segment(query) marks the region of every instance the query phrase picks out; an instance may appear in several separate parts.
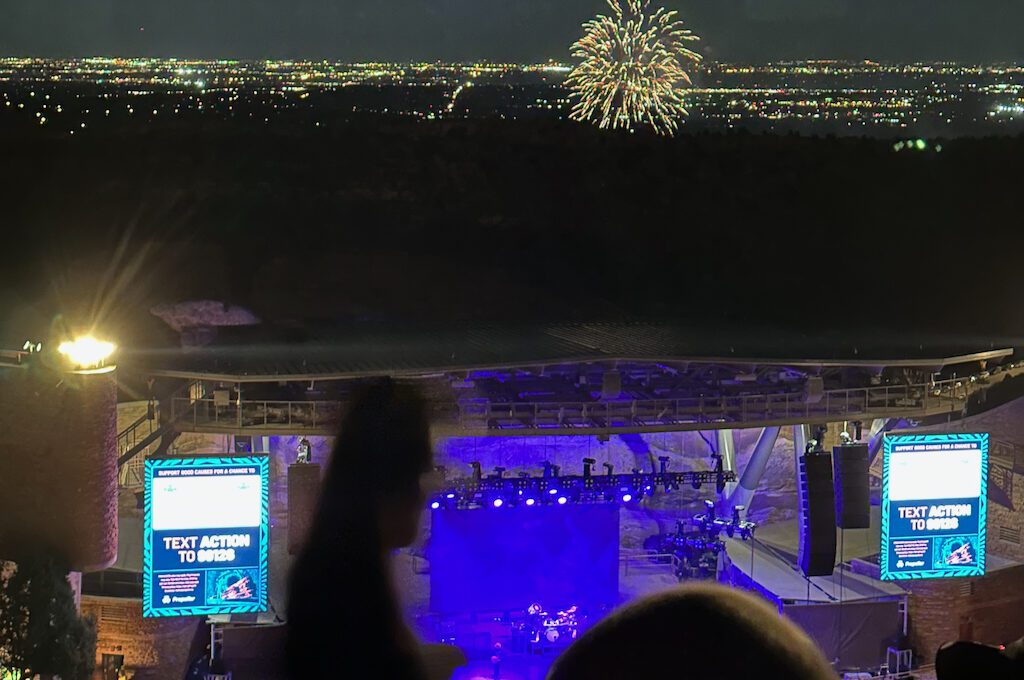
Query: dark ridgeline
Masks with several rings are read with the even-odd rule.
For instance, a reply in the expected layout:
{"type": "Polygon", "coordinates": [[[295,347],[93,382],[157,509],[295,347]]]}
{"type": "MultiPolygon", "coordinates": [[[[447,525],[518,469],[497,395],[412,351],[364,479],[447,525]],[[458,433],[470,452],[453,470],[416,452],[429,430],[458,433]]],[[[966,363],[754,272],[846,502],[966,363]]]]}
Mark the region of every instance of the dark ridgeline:
{"type": "Polygon", "coordinates": [[[971,333],[1019,330],[1016,300],[1024,272],[1017,264],[1019,176],[1014,170],[1024,149],[1024,138],[949,140],[942,153],[895,153],[889,141],[739,134],[682,135],[669,141],[646,134],[608,134],[572,122],[536,121],[417,122],[373,117],[340,118],[318,130],[207,121],[193,126],[156,123],[69,138],[55,130],[0,132],[6,155],[0,174],[4,232],[1,310],[8,320],[12,309],[42,300],[37,310],[74,307],[107,265],[119,234],[131,229],[130,258],[146,257],[115,305],[127,334],[144,323],[152,303],[205,297],[248,306],[266,320],[363,319],[419,321],[669,317],[697,324],[767,322],[796,328],[900,325],[971,333]]]}

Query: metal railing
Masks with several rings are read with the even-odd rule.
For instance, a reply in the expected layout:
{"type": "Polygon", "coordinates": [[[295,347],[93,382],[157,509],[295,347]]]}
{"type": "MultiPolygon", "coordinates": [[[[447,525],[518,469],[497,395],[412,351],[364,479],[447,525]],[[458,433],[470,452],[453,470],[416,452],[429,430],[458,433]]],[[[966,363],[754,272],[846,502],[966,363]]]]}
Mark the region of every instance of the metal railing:
{"type": "MultiPolygon", "coordinates": [[[[578,430],[701,426],[705,428],[726,427],[732,423],[753,425],[786,422],[820,422],[900,416],[925,416],[962,409],[971,394],[985,386],[962,378],[926,384],[882,386],[825,391],[811,399],[802,392],[751,394],[739,396],[704,396],[670,399],[641,399],[614,401],[563,402],[549,401],[494,403],[483,399],[435,404],[434,422],[469,430],[518,430],[535,433],[556,430],[567,432],[578,430]]],[[[171,401],[171,417],[181,429],[234,430],[327,431],[338,425],[345,403],[334,401],[232,400],[209,398],[174,397],[171,401]]]]}
{"type": "Polygon", "coordinates": [[[607,428],[724,422],[750,423],[780,421],[848,420],[878,416],[930,414],[962,408],[972,391],[970,381],[951,380],[935,383],[911,385],[896,385],[824,391],[819,398],[811,399],[802,393],[760,394],[737,396],[706,396],[671,399],[577,402],[523,402],[493,403],[485,401],[465,402],[458,405],[459,425],[466,427],[537,429],[607,428]]]}
{"type": "Polygon", "coordinates": [[[171,399],[172,419],[178,422],[180,428],[220,427],[232,429],[258,428],[262,429],[317,428],[332,426],[338,422],[343,408],[342,401],[305,401],[233,400],[225,402],[212,398],[201,398],[194,401],[180,397],[171,399]]]}
{"type": "MultiPolygon", "coordinates": [[[[119,458],[138,444],[139,440],[149,436],[156,427],[155,412],[151,412],[147,411],[118,435],[117,444],[117,450],[119,458]]],[[[143,454],[136,456],[118,469],[119,485],[124,488],[133,489],[142,488],[144,481],[144,462],[148,451],[144,451],[143,454]]]]}
{"type": "MultiPolygon", "coordinates": [[[[147,404],[147,411],[117,435],[117,449],[119,459],[140,444],[164,424],[163,414],[160,410],[160,402],[154,399],[147,404]]],[[[144,450],[120,466],[118,472],[120,486],[129,489],[141,489],[144,483],[144,464],[146,459],[161,443],[157,440],[148,445],[144,450]]],[[[188,404],[194,403],[196,399],[202,395],[202,384],[197,382],[191,382],[183,385],[172,393],[171,400],[179,399],[188,404]],[[182,394],[188,395],[184,397],[175,396],[182,394]]]]}
{"type": "Polygon", "coordinates": [[[635,568],[640,567],[652,567],[661,569],[669,566],[674,577],[680,560],[674,553],[654,553],[641,550],[634,550],[622,549],[619,555],[619,565],[623,575],[628,577],[631,564],[635,568]]]}

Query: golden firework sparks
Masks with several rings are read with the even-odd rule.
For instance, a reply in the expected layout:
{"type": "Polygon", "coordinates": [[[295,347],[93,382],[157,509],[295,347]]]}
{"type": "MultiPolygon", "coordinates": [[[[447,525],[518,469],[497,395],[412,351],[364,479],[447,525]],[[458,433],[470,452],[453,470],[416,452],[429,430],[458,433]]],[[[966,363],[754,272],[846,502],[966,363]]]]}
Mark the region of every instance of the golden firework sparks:
{"type": "Polygon", "coordinates": [[[610,16],[600,15],[584,24],[584,35],[572,46],[571,54],[581,62],[571,70],[566,82],[576,100],[569,116],[575,120],[590,121],[605,129],[627,128],[648,125],[659,134],[671,135],[677,130],[679,118],[688,115],[684,103],[685,88],[692,83],[685,66],[699,63],[702,56],[685,45],[699,39],[676,18],[676,12],[659,8],[652,11],[647,0],[606,0],[612,11],[610,16]]]}

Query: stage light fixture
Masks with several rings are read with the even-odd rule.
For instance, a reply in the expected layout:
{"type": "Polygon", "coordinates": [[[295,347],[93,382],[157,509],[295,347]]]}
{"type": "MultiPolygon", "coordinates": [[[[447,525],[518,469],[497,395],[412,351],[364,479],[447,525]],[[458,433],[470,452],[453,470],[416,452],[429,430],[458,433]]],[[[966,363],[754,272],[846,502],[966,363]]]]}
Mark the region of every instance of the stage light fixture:
{"type": "Polygon", "coordinates": [[[70,341],[65,341],[59,344],[58,352],[62,355],[78,369],[90,369],[102,367],[107,360],[114,354],[117,346],[113,343],[99,340],[91,336],[83,336],[70,341]]]}
{"type": "Polygon", "coordinates": [[[631,494],[627,493],[626,493],[622,495],[621,499],[623,503],[627,503],[631,502],[633,498],[631,494]]]}
{"type": "Polygon", "coordinates": [[[433,501],[430,507],[435,510],[439,509],[441,504],[437,501],[433,501]]]}
{"type": "Polygon", "coordinates": [[[438,500],[442,507],[493,507],[495,498],[501,498],[502,507],[514,507],[531,498],[531,506],[553,504],[593,503],[597,502],[620,503],[626,493],[630,498],[629,503],[642,502],[646,496],[653,496],[662,484],[667,492],[678,489],[685,484],[700,486],[706,482],[723,481],[735,481],[735,472],[661,472],[643,473],[638,469],[633,469],[631,474],[594,476],[592,467],[590,477],[572,475],[564,477],[556,475],[557,467],[548,462],[545,477],[533,477],[522,471],[515,480],[499,474],[478,478],[475,473],[470,477],[445,481],[446,488],[440,489],[430,500],[438,500]]]}
{"type": "Polygon", "coordinates": [[[504,505],[504,501],[500,498],[497,498],[493,500],[492,504],[494,508],[500,508],[504,505]]]}
{"type": "Polygon", "coordinates": [[[532,507],[536,502],[534,498],[527,498],[525,502],[526,505],[532,507]]]}

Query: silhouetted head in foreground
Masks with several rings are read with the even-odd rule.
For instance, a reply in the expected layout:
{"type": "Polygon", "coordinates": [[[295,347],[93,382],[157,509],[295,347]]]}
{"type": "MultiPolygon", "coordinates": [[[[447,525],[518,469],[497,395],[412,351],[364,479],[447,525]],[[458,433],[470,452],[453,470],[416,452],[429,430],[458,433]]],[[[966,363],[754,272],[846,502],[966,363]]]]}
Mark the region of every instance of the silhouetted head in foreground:
{"type": "Polygon", "coordinates": [[[423,675],[417,644],[401,619],[390,579],[390,552],[415,540],[424,501],[419,479],[430,469],[432,460],[426,404],[415,391],[388,380],[371,386],[354,398],[345,414],[323,484],[318,509],[306,544],[291,573],[288,606],[288,665],[292,677],[360,677],[419,678],[423,675]]]}
{"type": "Polygon", "coordinates": [[[972,680],[977,677],[987,680],[1004,680],[1024,678],[1024,638],[1003,647],[997,647],[966,641],[947,643],[938,650],[936,657],[936,671],[938,680],[972,680]]]}
{"type": "MultiPolygon", "coordinates": [[[[334,548],[351,548],[339,541],[338,529],[340,525],[354,531],[366,531],[361,540],[374,540],[376,550],[390,550],[408,545],[415,540],[424,503],[420,482],[422,475],[431,470],[432,458],[426,405],[418,393],[410,387],[385,380],[357,393],[344,417],[325,478],[310,543],[311,548],[324,549],[334,537],[334,548]]],[[[361,550],[371,546],[361,545],[361,550]]]]}
{"type": "Polygon", "coordinates": [[[548,676],[548,680],[617,680],[670,677],[685,680],[746,680],[754,678],[769,680],[834,680],[836,675],[821,653],[807,635],[765,602],[745,592],[711,584],[680,587],[639,600],[619,610],[596,625],[572,645],[556,662],[548,676]]]}

